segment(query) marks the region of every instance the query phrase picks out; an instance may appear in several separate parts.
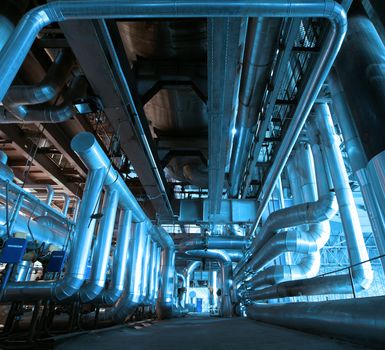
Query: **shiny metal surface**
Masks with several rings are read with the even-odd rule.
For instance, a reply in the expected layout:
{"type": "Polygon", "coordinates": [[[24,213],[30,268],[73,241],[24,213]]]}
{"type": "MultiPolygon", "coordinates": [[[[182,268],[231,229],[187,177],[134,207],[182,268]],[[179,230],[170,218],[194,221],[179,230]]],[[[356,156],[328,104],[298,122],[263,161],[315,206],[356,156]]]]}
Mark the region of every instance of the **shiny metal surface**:
{"type": "Polygon", "coordinates": [[[118,236],[116,245],[113,256],[112,278],[108,289],[104,289],[99,297],[102,302],[108,305],[114,304],[119,298],[123,292],[128,272],[129,247],[131,234],[131,228],[132,214],[130,210],[122,210],[120,213],[118,231],[118,236]]]}
{"type": "Polygon", "coordinates": [[[223,317],[232,317],[232,301],[231,296],[233,292],[233,274],[232,263],[231,259],[225,251],[221,250],[210,249],[208,250],[190,250],[186,252],[189,256],[197,258],[202,258],[216,260],[220,264],[221,270],[221,280],[222,292],[220,310],[220,315],[223,317]]]}
{"type": "Polygon", "coordinates": [[[251,143],[253,132],[253,128],[257,122],[256,118],[261,102],[271,69],[271,65],[278,45],[278,36],[282,20],[266,18],[250,18],[248,24],[244,55],[242,65],[242,72],[239,93],[239,98],[236,124],[235,125],[236,132],[234,136],[230,168],[230,192],[232,197],[236,197],[239,191],[239,187],[251,143]]]}
{"type": "Polygon", "coordinates": [[[85,285],[83,285],[80,291],[80,300],[84,303],[90,302],[100,294],[104,287],[106,280],[107,269],[115,221],[118,203],[118,193],[115,191],[107,191],[104,198],[102,212],[103,216],[100,223],[93,251],[91,274],[90,278],[85,285]]]}
{"type": "Polygon", "coordinates": [[[385,297],[372,298],[365,298],[317,302],[278,304],[251,304],[247,306],[246,311],[248,317],[255,320],[274,324],[307,332],[315,333],[325,336],[341,338],[368,346],[375,346],[382,349],[385,342],[384,334],[385,330],[385,323],[382,310],[385,306],[385,297]]]}

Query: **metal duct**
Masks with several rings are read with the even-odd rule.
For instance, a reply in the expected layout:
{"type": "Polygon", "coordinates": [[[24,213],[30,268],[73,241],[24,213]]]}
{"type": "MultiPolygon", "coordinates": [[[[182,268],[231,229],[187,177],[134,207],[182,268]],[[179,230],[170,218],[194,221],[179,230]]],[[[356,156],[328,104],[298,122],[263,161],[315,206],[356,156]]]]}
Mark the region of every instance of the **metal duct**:
{"type": "Polygon", "coordinates": [[[230,258],[225,251],[221,250],[213,250],[192,250],[186,251],[186,254],[196,258],[200,258],[211,259],[215,260],[219,263],[221,267],[222,291],[222,296],[221,300],[220,315],[223,317],[232,317],[232,303],[231,296],[233,288],[233,276],[232,263],[230,258]]]}
{"type": "Polygon", "coordinates": [[[249,243],[249,239],[242,237],[230,236],[232,237],[222,237],[224,236],[215,237],[209,236],[211,237],[207,237],[191,238],[187,239],[178,244],[177,251],[182,252],[189,250],[219,249],[221,250],[226,249],[243,249],[247,247],[249,243]]]}
{"type": "Polygon", "coordinates": [[[161,258],[160,265],[160,271],[159,290],[156,308],[157,318],[162,319],[173,317],[174,282],[175,262],[175,247],[172,238],[162,229],[159,230],[166,235],[167,240],[166,242],[166,246],[162,246],[161,258]]]}
{"type": "Polygon", "coordinates": [[[245,255],[245,257],[237,266],[235,270],[235,281],[237,282],[241,281],[244,273],[253,270],[258,261],[258,257],[255,253],[265,246],[274,235],[277,230],[305,224],[314,224],[329,220],[333,217],[336,211],[334,197],[333,193],[329,192],[319,197],[317,201],[297,205],[279,210],[274,212],[270,215],[258,234],[254,239],[251,246],[245,255]]]}
{"type": "Polygon", "coordinates": [[[281,25],[281,20],[268,18],[249,18],[245,47],[245,53],[243,57],[242,69],[236,125],[236,132],[234,136],[233,147],[230,168],[230,194],[234,197],[238,196],[239,186],[243,171],[245,168],[249,149],[253,136],[254,128],[257,122],[258,109],[262,100],[264,91],[268,82],[272,63],[278,44],[278,36],[281,25]]]}
{"type": "MultiPolygon", "coordinates": [[[[74,56],[70,50],[64,50],[59,53],[54,62],[49,69],[45,77],[38,85],[30,86],[12,86],[8,91],[3,101],[4,106],[12,115],[16,116],[17,121],[29,121],[31,109],[30,105],[36,105],[51,101],[55,98],[64,86],[71,71],[74,65],[74,56]]],[[[40,112],[44,109],[40,108],[40,112]]]]}
{"type": "Polygon", "coordinates": [[[80,291],[80,298],[81,302],[86,303],[91,301],[99,295],[103,289],[105,284],[109,257],[113,234],[118,203],[118,193],[112,190],[106,192],[103,204],[102,213],[103,215],[99,227],[94,248],[91,272],[90,278],[85,285],[83,285],[80,291]]]}
{"type": "MultiPolygon", "coordinates": [[[[9,284],[4,295],[4,300],[52,299],[60,301],[73,295],[79,290],[84,281],[87,262],[95,224],[94,212],[100,196],[103,184],[111,191],[116,191],[119,195],[119,207],[124,210],[132,210],[134,222],[142,222],[143,230],[150,233],[152,238],[156,241],[166,250],[174,247],[172,239],[164,230],[154,227],[120,176],[114,168],[91,133],[79,133],[71,142],[72,149],[78,154],[89,170],[86,185],[74,236],[71,258],[66,274],[62,280],[54,282],[45,282],[9,284]]],[[[140,250],[139,254],[144,253],[140,250]]]]}
{"type": "MultiPolygon", "coordinates": [[[[185,294],[187,290],[186,288],[187,284],[185,276],[181,273],[177,273],[176,275],[178,280],[179,278],[182,282],[182,288],[184,288],[184,290],[182,293],[178,294],[178,301],[179,307],[183,307],[185,306],[184,304],[185,298],[185,294]]],[[[178,287],[178,282],[177,285],[178,287]]]]}
{"type": "Polygon", "coordinates": [[[44,282],[14,283],[9,283],[4,293],[3,300],[28,300],[51,299],[60,301],[73,295],[81,288],[85,278],[88,259],[88,255],[92,240],[96,220],[93,216],[96,207],[99,200],[106,171],[104,168],[90,169],[86,183],[78,221],[75,230],[71,250],[71,256],[64,279],[54,282],[44,282]]]}
{"type": "Polygon", "coordinates": [[[385,46],[377,32],[372,22],[364,15],[364,11],[358,11],[350,16],[348,22],[348,31],[340,53],[335,65],[341,84],[344,89],[346,99],[350,108],[351,114],[354,120],[354,124],[358,133],[365,152],[365,156],[369,160],[381,152],[385,149],[385,144],[382,131],[385,129],[383,100],[385,100],[385,46]]]}
{"type": "MultiPolygon", "coordinates": [[[[109,322],[120,323],[124,321],[133,314],[142,301],[142,294],[141,289],[142,281],[143,259],[143,251],[145,247],[147,235],[145,225],[144,223],[137,223],[131,233],[129,253],[129,257],[127,261],[127,275],[124,287],[124,291],[113,307],[107,309],[98,316],[99,321],[104,322],[109,322]]],[[[83,316],[83,321],[87,321],[94,320],[95,316],[94,312],[83,316]]]]}
{"type": "Polygon", "coordinates": [[[271,287],[246,293],[245,297],[251,299],[259,300],[292,296],[310,295],[331,294],[349,294],[353,292],[359,292],[369,288],[373,279],[373,273],[370,262],[361,263],[369,259],[362,233],[353,197],[351,191],[347,174],[340,149],[339,148],[338,138],[334,131],[334,127],[327,104],[315,105],[316,119],[307,125],[312,139],[319,137],[318,142],[322,141],[321,146],[323,155],[326,159],[329,167],[338,203],[347,244],[350,262],[355,267],[352,267],[352,276],[349,274],[333,276],[327,276],[281,283],[271,287]]]}
{"type": "MultiPolygon", "coordinates": [[[[46,247],[50,245],[54,245],[60,247],[64,247],[67,238],[68,232],[66,229],[58,230],[55,228],[47,226],[34,220],[31,220],[27,217],[19,214],[16,218],[15,223],[10,232],[11,235],[18,233],[24,233],[27,240],[35,240],[40,243],[45,242],[46,247]]],[[[0,206],[0,238],[6,239],[7,234],[6,215],[6,211],[4,206],[0,206]]]]}
{"type": "MultiPolygon", "coordinates": [[[[377,204],[382,202],[375,197],[378,193],[380,198],[385,193],[385,189],[373,190],[374,184],[379,182],[385,176],[380,176],[373,180],[369,181],[369,175],[367,170],[368,162],[367,158],[350,110],[347,104],[345,94],[336,72],[332,71],[328,78],[329,88],[331,92],[334,111],[334,115],[341,129],[343,137],[345,149],[348,155],[351,167],[359,183],[365,205],[380,255],[385,254],[385,216],[384,218],[385,209],[381,210],[377,204]]],[[[381,259],[383,268],[385,272],[385,259],[381,259]]],[[[378,168],[385,168],[383,165],[378,168]]]]}
{"type": "Polygon", "coordinates": [[[129,245],[130,241],[131,229],[132,214],[130,210],[123,210],[120,212],[117,241],[113,257],[112,278],[108,289],[104,289],[102,293],[100,294],[98,299],[104,304],[111,305],[115,303],[123,293],[127,272],[129,245]]]}
{"type": "Polygon", "coordinates": [[[158,247],[156,243],[152,241],[151,247],[150,264],[149,268],[150,272],[149,278],[148,295],[148,301],[150,305],[154,305],[156,300],[155,295],[155,284],[157,284],[157,278],[156,274],[157,270],[157,260],[158,256],[157,255],[158,247]]]}
{"type": "Polygon", "coordinates": [[[77,109],[73,105],[78,101],[86,98],[87,94],[88,82],[84,76],[77,76],[72,81],[70,86],[63,95],[63,99],[61,103],[57,105],[39,105],[28,107],[28,110],[24,105],[25,114],[22,120],[17,118],[12,114],[10,114],[4,111],[0,111],[0,124],[3,123],[56,123],[63,122],[69,119],[77,113],[77,109]]]}
{"type": "Polygon", "coordinates": [[[189,292],[191,277],[195,270],[201,266],[201,262],[199,261],[194,261],[190,262],[186,269],[184,271],[185,276],[186,280],[186,287],[185,302],[185,306],[189,304],[190,303],[189,296],[189,292]]]}
{"type": "Polygon", "coordinates": [[[151,246],[151,238],[149,234],[147,234],[144,248],[143,253],[142,273],[141,294],[141,303],[145,305],[149,305],[149,289],[148,289],[150,281],[150,262],[151,256],[150,258],[151,246]]]}
{"type": "Polygon", "coordinates": [[[385,306],[385,297],[377,297],[375,298],[364,298],[317,302],[278,304],[251,304],[246,307],[247,316],[252,319],[263,322],[270,323],[307,332],[317,333],[323,336],[327,336],[341,338],[368,346],[378,346],[381,350],[385,343],[384,332],[385,334],[385,323],[383,310],[385,306]]]}
{"type": "MultiPolygon", "coordinates": [[[[306,254],[297,265],[276,265],[268,267],[267,269],[258,273],[244,284],[249,288],[254,288],[264,285],[272,285],[287,280],[294,280],[304,278],[310,278],[316,276],[320,267],[320,249],[325,245],[329,238],[330,232],[330,226],[328,221],[321,221],[321,222],[303,226],[299,226],[296,230],[288,231],[275,234],[260,250],[255,253],[255,264],[254,269],[257,270],[265,266],[266,264],[287,251],[306,254]]],[[[330,194],[325,170],[323,162],[322,155],[317,154],[314,160],[308,144],[300,144],[295,149],[295,156],[287,164],[288,173],[290,184],[294,198],[294,203],[301,202],[301,199],[307,202],[314,202],[317,198],[317,191],[315,174],[317,173],[318,192],[320,197],[330,194]],[[315,171],[314,162],[317,166],[315,171]]]]}
{"type": "MultiPolygon", "coordinates": [[[[362,232],[355,203],[349,183],[349,179],[347,173],[339,146],[339,139],[335,132],[333,123],[328,105],[324,103],[315,105],[315,122],[319,130],[319,135],[322,149],[330,169],[332,179],[336,195],[343,228],[345,235],[351,264],[354,265],[369,259],[362,232]]],[[[352,268],[353,279],[357,288],[361,289],[368,289],[373,279],[373,273],[370,262],[368,262],[352,268]]]]}

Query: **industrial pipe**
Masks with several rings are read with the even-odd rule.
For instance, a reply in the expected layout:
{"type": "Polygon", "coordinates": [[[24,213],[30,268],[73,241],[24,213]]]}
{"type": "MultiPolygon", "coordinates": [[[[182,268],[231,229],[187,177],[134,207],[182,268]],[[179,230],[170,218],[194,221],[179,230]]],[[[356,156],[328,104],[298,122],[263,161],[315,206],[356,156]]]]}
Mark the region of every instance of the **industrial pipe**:
{"type": "Polygon", "coordinates": [[[113,305],[119,298],[123,292],[125,284],[127,272],[128,256],[131,231],[131,226],[132,214],[130,210],[121,210],[119,220],[118,231],[118,235],[113,257],[112,278],[108,289],[104,289],[98,299],[98,301],[108,305],[113,305]]]}
{"type": "Polygon", "coordinates": [[[279,31],[281,27],[281,20],[268,18],[249,18],[247,29],[247,33],[245,47],[245,53],[243,57],[241,79],[239,91],[239,98],[234,137],[230,167],[230,193],[233,198],[238,195],[241,178],[244,169],[246,165],[247,157],[253,136],[253,130],[257,122],[258,111],[263,97],[263,93],[268,82],[272,63],[279,43],[278,38],[279,31]]]}
{"type": "Polygon", "coordinates": [[[102,211],[102,216],[94,247],[92,262],[91,275],[87,283],[83,285],[80,291],[80,300],[84,303],[90,302],[98,296],[104,288],[106,277],[112,239],[118,203],[118,193],[115,191],[107,191],[105,195],[102,211]]]}
{"type": "Polygon", "coordinates": [[[232,263],[231,258],[227,255],[225,251],[221,250],[190,250],[185,252],[192,257],[197,258],[202,258],[215,260],[219,263],[221,267],[222,291],[220,314],[223,317],[232,317],[232,303],[231,296],[233,288],[233,276],[232,263]]]}
{"type": "MultiPolygon", "coordinates": [[[[4,107],[13,115],[17,118],[16,121],[29,121],[31,109],[30,105],[38,105],[53,100],[64,86],[73,67],[75,60],[71,50],[64,50],[59,53],[49,69],[44,79],[39,84],[31,86],[21,86],[17,85],[10,88],[4,98],[3,103],[4,107]]],[[[40,107],[39,111],[41,112],[44,108],[40,107]]],[[[51,108],[46,106],[45,108],[51,108]]]]}
{"type": "Polygon", "coordinates": [[[385,306],[385,297],[373,297],[371,298],[364,298],[316,302],[308,302],[280,304],[260,304],[254,303],[247,306],[246,311],[248,317],[255,320],[295,329],[302,331],[319,334],[325,336],[340,338],[359,343],[365,346],[376,346],[382,350],[385,343],[384,332],[385,334],[385,323],[383,310],[385,306]]]}
{"type": "Polygon", "coordinates": [[[339,208],[343,228],[346,239],[351,265],[361,264],[352,269],[353,278],[356,288],[361,289],[368,289],[373,279],[373,272],[370,262],[359,264],[369,258],[359,220],[357,210],[349,183],[349,179],[347,173],[339,146],[339,140],[336,134],[328,105],[324,103],[315,105],[315,122],[318,128],[321,145],[330,170],[339,208]]]}
{"type": "MultiPolygon", "coordinates": [[[[259,272],[249,280],[245,282],[245,286],[252,289],[264,285],[273,285],[286,280],[294,280],[304,278],[310,278],[316,276],[319,271],[321,259],[319,250],[325,245],[329,238],[330,232],[330,226],[328,221],[321,221],[321,222],[297,227],[296,230],[281,232],[274,235],[260,250],[255,253],[254,265],[254,269],[258,270],[277,257],[287,251],[297,253],[306,254],[297,265],[276,265],[268,267],[266,270],[259,272]]],[[[325,168],[323,162],[322,155],[316,154],[313,161],[313,157],[308,144],[301,144],[296,146],[294,158],[289,160],[287,164],[289,180],[293,195],[294,203],[298,204],[302,201],[309,202],[313,202],[317,200],[318,195],[321,197],[330,194],[325,168]],[[314,162],[317,166],[315,171],[314,162]]],[[[336,212],[337,208],[334,206],[336,212]]]]}

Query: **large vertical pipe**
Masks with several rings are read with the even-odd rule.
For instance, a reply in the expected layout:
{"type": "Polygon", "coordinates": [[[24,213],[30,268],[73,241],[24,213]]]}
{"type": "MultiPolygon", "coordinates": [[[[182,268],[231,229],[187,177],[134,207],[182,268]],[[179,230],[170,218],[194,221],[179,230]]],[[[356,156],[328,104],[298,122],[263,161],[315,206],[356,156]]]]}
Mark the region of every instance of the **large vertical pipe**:
{"type": "MultiPolygon", "coordinates": [[[[348,249],[351,265],[359,264],[369,259],[358,216],[357,210],[349,183],[349,180],[339,145],[339,140],[336,134],[328,105],[324,103],[315,105],[315,121],[318,128],[321,141],[321,145],[329,167],[336,195],[348,249]]],[[[367,290],[373,279],[373,272],[369,261],[363,264],[352,268],[353,280],[361,285],[359,286],[367,290]]]]}
{"type": "Polygon", "coordinates": [[[357,8],[355,12],[351,13],[348,22],[348,31],[344,42],[336,61],[336,68],[345,93],[346,99],[348,104],[367,159],[370,160],[385,149],[385,143],[383,135],[383,130],[385,129],[384,106],[383,101],[385,101],[385,46],[378,34],[372,22],[365,16],[360,8],[357,8]]]}
{"type": "MultiPolygon", "coordinates": [[[[370,175],[367,168],[368,164],[368,160],[350,109],[347,103],[345,93],[337,74],[334,70],[329,76],[328,81],[333,100],[332,101],[334,112],[334,116],[342,132],[345,149],[348,155],[351,168],[359,183],[362,195],[376,242],[380,256],[385,254],[385,209],[381,210],[378,204],[381,203],[381,197],[385,193],[385,189],[372,190],[375,184],[380,184],[384,176],[375,176],[373,180],[369,180],[370,175]],[[380,198],[376,198],[378,193],[380,198]]],[[[381,258],[381,262],[385,273],[385,258],[381,258]]],[[[380,167],[385,168],[384,163],[380,167]]]]}
{"type": "Polygon", "coordinates": [[[149,290],[149,288],[148,290],[150,279],[149,281],[150,273],[150,262],[151,258],[150,254],[151,250],[151,238],[149,234],[147,234],[143,253],[143,260],[142,267],[143,265],[142,275],[141,296],[141,300],[143,304],[149,304],[148,294],[149,290]]]}
{"type": "Polygon", "coordinates": [[[175,248],[163,248],[161,253],[160,274],[160,284],[158,297],[156,311],[158,319],[163,319],[172,317],[173,311],[174,288],[175,256],[175,248]]]}
{"type": "Polygon", "coordinates": [[[82,302],[86,303],[91,301],[99,295],[103,289],[105,284],[111,245],[118,203],[118,192],[113,190],[106,192],[103,204],[102,213],[103,215],[100,223],[95,245],[94,250],[91,273],[91,276],[87,284],[83,286],[80,292],[80,298],[82,302]]]}
{"type": "Polygon", "coordinates": [[[104,290],[99,299],[104,303],[108,305],[114,304],[123,293],[127,272],[129,253],[129,246],[131,233],[132,213],[130,210],[121,210],[119,220],[117,241],[113,256],[112,279],[109,288],[104,290]]]}

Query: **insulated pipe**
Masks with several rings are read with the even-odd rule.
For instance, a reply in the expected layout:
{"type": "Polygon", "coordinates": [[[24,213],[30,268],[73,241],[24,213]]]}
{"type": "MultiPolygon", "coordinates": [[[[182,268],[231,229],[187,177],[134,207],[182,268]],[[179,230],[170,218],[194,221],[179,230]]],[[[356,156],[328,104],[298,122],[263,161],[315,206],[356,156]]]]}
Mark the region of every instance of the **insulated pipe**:
{"type": "Polygon", "coordinates": [[[351,112],[357,132],[364,150],[364,156],[369,160],[381,152],[385,150],[385,144],[382,131],[385,127],[383,102],[385,99],[385,46],[372,22],[365,14],[364,10],[358,10],[350,14],[348,21],[348,31],[341,50],[335,65],[341,84],[344,88],[345,96],[351,112]]]}
{"type": "Polygon", "coordinates": [[[17,117],[18,121],[24,121],[29,119],[30,105],[35,105],[44,103],[54,99],[66,83],[67,78],[73,67],[74,63],[74,57],[71,50],[64,50],[59,53],[54,62],[49,69],[45,77],[38,85],[30,86],[12,86],[8,91],[3,101],[4,107],[13,115],[17,117]]]}
{"type": "Polygon", "coordinates": [[[52,186],[48,184],[46,185],[45,186],[47,190],[47,195],[46,204],[50,206],[51,206],[52,201],[55,193],[54,194],[54,190],[52,186]]]}
{"type": "Polygon", "coordinates": [[[158,298],[159,282],[160,267],[161,257],[161,249],[158,245],[157,249],[156,258],[156,267],[154,279],[155,279],[154,286],[155,287],[154,292],[154,301],[156,302],[158,298]]]}
{"type": "Polygon", "coordinates": [[[103,168],[98,168],[90,170],[87,177],[79,218],[75,230],[71,250],[71,256],[64,279],[54,282],[43,282],[9,283],[4,293],[3,300],[11,301],[18,300],[29,300],[50,299],[60,301],[70,297],[79,291],[85,279],[88,258],[96,221],[93,215],[98,203],[101,194],[104,178],[107,170],[103,168]]]}
{"type": "Polygon", "coordinates": [[[269,217],[259,233],[253,240],[252,245],[246,253],[244,258],[237,266],[235,270],[236,282],[241,281],[244,273],[253,270],[258,258],[258,256],[254,254],[261,249],[273,237],[275,232],[280,229],[292,227],[304,224],[311,224],[329,220],[333,217],[336,211],[334,197],[334,193],[328,193],[319,197],[317,201],[296,205],[273,212],[269,217]]]}
{"type": "Polygon", "coordinates": [[[281,25],[281,20],[269,18],[249,18],[247,32],[244,55],[242,65],[241,81],[239,91],[239,95],[238,108],[236,120],[236,131],[234,138],[230,168],[230,195],[235,198],[238,194],[242,173],[246,165],[247,157],[253,136],[253,129],[257,122],[258,109],[262,100],[264,91],[268,82],[272,63],[278,44],[278,36],[281,25]]]}
{"type": "Polygon", "coordinates": [[[272,0],[268,2],[242,1],[209,1],[201,4],[197,8],[196,3],[187,0],[173,1],[152,1],[144,3],[140,0],[127,1],[55,1],[33,9],[25,15],[7,42],[0,54],[0,101],[3,99],[17,72],[38,33],[43,28],[53,22],[74,19],[156,18],[222,17],[325,17],[332,23],[323,49],[319,55],[319,64],[315,65],[313,73],[309,78],[308,91],[299,102],[300,107],[296,109],[299,116],[305,115],[295,123],[290,123],[299,132],[294,135],[293,144],[289,147],[290,151],[333,61],[339,49],[346,30],[346,16],[342,7],[336,2],[328,0],[299,1],[295,2],[287,0],[272,0]]]}
{"type": "Polygon", "coordinates": [[[186,280],[186,289],[185,302],[185,306],[191,303],[189,297],[190,299],[189,293],[191,277],[195,270],[201,266],[201,262],[199,261],[191,261],[185,270],[184,272],[186,280]]]}
{"type": "Polygon", "coordinates": [[[316,333],[324,336],[342,338],[352,342],[356,342],[366,346],[377,346],[382,349],[385,342],[385,321],[383,311],[385,307],[385,297],[372,297],[370,298],[364,298],[316,302],[307,302],[280,304],[258,304],[254,303],[247,306],[246,311],[248,317],[255,320],[312,333],[316,333]]]}
{"type": "MultiPolygon", "coordinates": [[[[143,257],[141,253],[144,250],[146,241],[146,228],[144,223],[139,223],[135,225],[135,229],[131,233],[132,237],[130,240],[129,257],[127,261],[127,275],[124,287],[124,291],[113,307],[107,309],[98,316],[99,321],[104,322],[122,323],[133,314],[141,302],[142,297],[141,292],[143,260],[143,257]]],[[[93,321],[95,317],[94,312],[83,316],[83,321],[93,321]]]]}
{"type": "MultiPolygon", "coordinates": [[[[360,227],[354,201],[349,184],[348,178],[329,110],[326,104],[316,105],[316,118],[308,123],[308,130],[312,139],[319,143],[320,139],[324,144],[321,150],[325,155],[330,169],[339,207],[348,249],[351,264],[359,264],[352,268],[352,277],[348,274],[333,276],[327,276],[281,283],[261,290],[247,292],[244,296],[247,299],[259,300],[292,296],[332,294],[349,294],[353,292],[359,292],[369,288],[373,279],[373,273],[370,262],[362,263],[362,261],[368,260],[368,256],[365,244],[360,227]]],[[[315,148],[319,150],[319,146],[315,148]]]]}
{"type": "MultiPolygon", "coordinates": [[[[162,247],[161,258],[160,264],[159,289],[156,308],[156,313],[158,318],[161,319],[169,318],[173,316],[174,283],[175,261],[175,247],[171,237],[169,236],[169,241],[166,247],[162,247]]],[[[159,230],[164,231],[163,228],[159,230]]]]}
{"type": "Polygon", "coordinates": [[[232,304],[231,295],[233,287],[233,278],[232,263],[230,258],[225,251],[221,250],[213,250],[194,250],[186,251],[186,254],[196,258],[202,258],[215,260],[219,263],[221,267],[222,291],[221,308],[220,313],[222,317],[232,317],[232,304]]]}
{"type": "MultiPolygon", "coordinates": [[[[187,282],[185,276],[181,273],[176,274],[178,280],[179,278],[182,282],[182,284],[183,292],[180,294],[178,294],[178,301],[179,307],[183,307],[186,305],[183,305],[185,300],[185,294],[187,290],[186,288],[187,284],[187,282]]],[[[177,285],[178,287],[178,282],[177,285]]]]}
{"type": "Polygon", "coordinates": [[[99,295],[103,289],[105,284],[108,264],[113,234],[118,203],[118,193],[115,191],[107,191],[105,195],[102,211],[103,215],[99,227],[94,248],[91,272],[91,276],[87,283],[83,285],[80,291],[80,299],[82,303],[89,303],[99,295]]]}
{"type": "MultiPolygon", "coordinates": [[[[345,148],[348,155],[351,167],[359,183],[365,205],[377,245],[380,255],[385,254],[385,209],[381,210],[377,205],[380,201],[376,197],[377,193],[381,197],[385,190],[373,190],[372,186],[380,181],[369,180],[369,175],[367,170],[368,162],[356,127],[346,100],[345,94],[336,72],[332,71],[328,78],[329,88],[333,97],[332,101],[336,119],[341,129],[345,148]]],[[[385,258],[380,259],[385,272],[385,258]]],[[[380,176],[379,180],[385,178],[380,176]]]]}
{"type": "Polygon", "coordinates": [[[88,83],[85,77],[81,76],[77,76],[72,81],[70,86],[63,95],[63,99],[61,103],[57,105],[37,105],[25,108],[25,114],[22,120],[18,119],[11,114],[4,111],[0,111],[0,123],[16,123],[20,122],[27,123],[58,123],[63,122],[69,119],[77,113],[77,109],[73,105],[78,101],[87,98],[87,93],[88,83]]]}
{"type": "Polygon", "coordinates": [[[149,303],[149,298],[148,300],[149,292],[149,288],[148,290],[150,279],[150,261],[151,255],[150,257],[151,247],[151,238],[149,234],[147,234],[143,253],[142,273],[141,294],[141,301],[144,305],[148,305],[149,303]]]}
{"type": "MultiPolygon", "coordinates": [[[[304,278],[310,278],[316,276],[319,271],[320,265],[320,249],[325,245],[329,238],[330,234],[330,226],[328,221],[324,221],[317,223],[308,225],[300,226],[294,231],[288,231],[279,233],[275,235],[256,253],[254,269],[258,270],[278,256],[286,251],[306,254],[297,265],[277,265],[268,267],[267,269],[258,273],[244,284],[249,288],[254,288],[268,284],[272,285],[287,280],[292,280],[304,278]]],[[[301,144],[296,146],[296,150],[294,158],[287,163],[289,180],[291,189],[294,196],[294,204],[302,201],[313,202],[318,198],[317,191],[315,174],[317,171],[317,182],[319,186],[319,196],[327,195],[329,191],[323,160],[321,154],[317,154],[313,162],[313,157],[308,144],[301,144]],[[315,171],[314,162],[317,166],[315,171]]]]}
{"type": "MultiPolygon", "coordinates": [[[[357,210],[349,183],[349,180],[339,146],[339,139],[335,132],[333,123],[328,105],[324,103],[315,105],[315,122],[319,130],[319,136],[321,140],[321,146],[324,151],[325,157],[329,166],[338,204],[350,259],[352,265],[358,264],[369,259],[368,253],[366,247],[358,216],[357,210]]],[[[373,278],[373,272],[370,262],[365,263],[352,268],[352,272],[355,286],[361,289],[368,289],[372,282],[373,278]]]]}
{"type": "Polygon", "coordinates": [[[249,239],[242,237],[233,236],[229,237],[207,237],[191,238],[184,240],[176,247],[179,252],[184,252],[188,250],[215,249],[221,249],[219,250],[228,249],[243,249],[247,247],[249,243],[249,239]]]}
{"type": "Polygon", "coordinates": [[[119,298],[123,292],[125,284],[127,272],[128,257],[131,229],[132,214],[130,210],[121,210],[119,220],[117,241],[113,256],[112,278],[108,289],[104,289],[97,299],[103,303],[109,305],[113,305],[119,298]]]}
{"type": "Polygon", "coordinates": [[[149,289],[148,296],[148,300],[150,305],[153,305],[155,302],[155,291],[156,277],[157,252],[158,248],[156,243],[152,241],[151,248],[151,257],[149,270],[150,270],[149,278],[149,282],[148,291],[149,289]]]}
{"type": "Polygon", "coordinates": [[[67,216],[70,203],[71,199],[69,195],[67,193],[63,193],[64,201],[63,207],[62,211],[63,215],[67,216]]]}
{"type": "MultiPolygon", "coordinates": [[[[22,215],[18,215],[16,218],[15,223],[10,233],[12,236],[16,233],[24,233],[28,241],[32,241],[35,240],[40,243],[44,242],[46,246],[53,245],[60,247],[64,247],[67,237],[68,233],[65,229],[59,230],[52,227],[48,227],[34,220],[22,215]]],[[[0,238],[5,239],[7,238],[6,211],[4,206],[0,206],[0,238]]]]}

